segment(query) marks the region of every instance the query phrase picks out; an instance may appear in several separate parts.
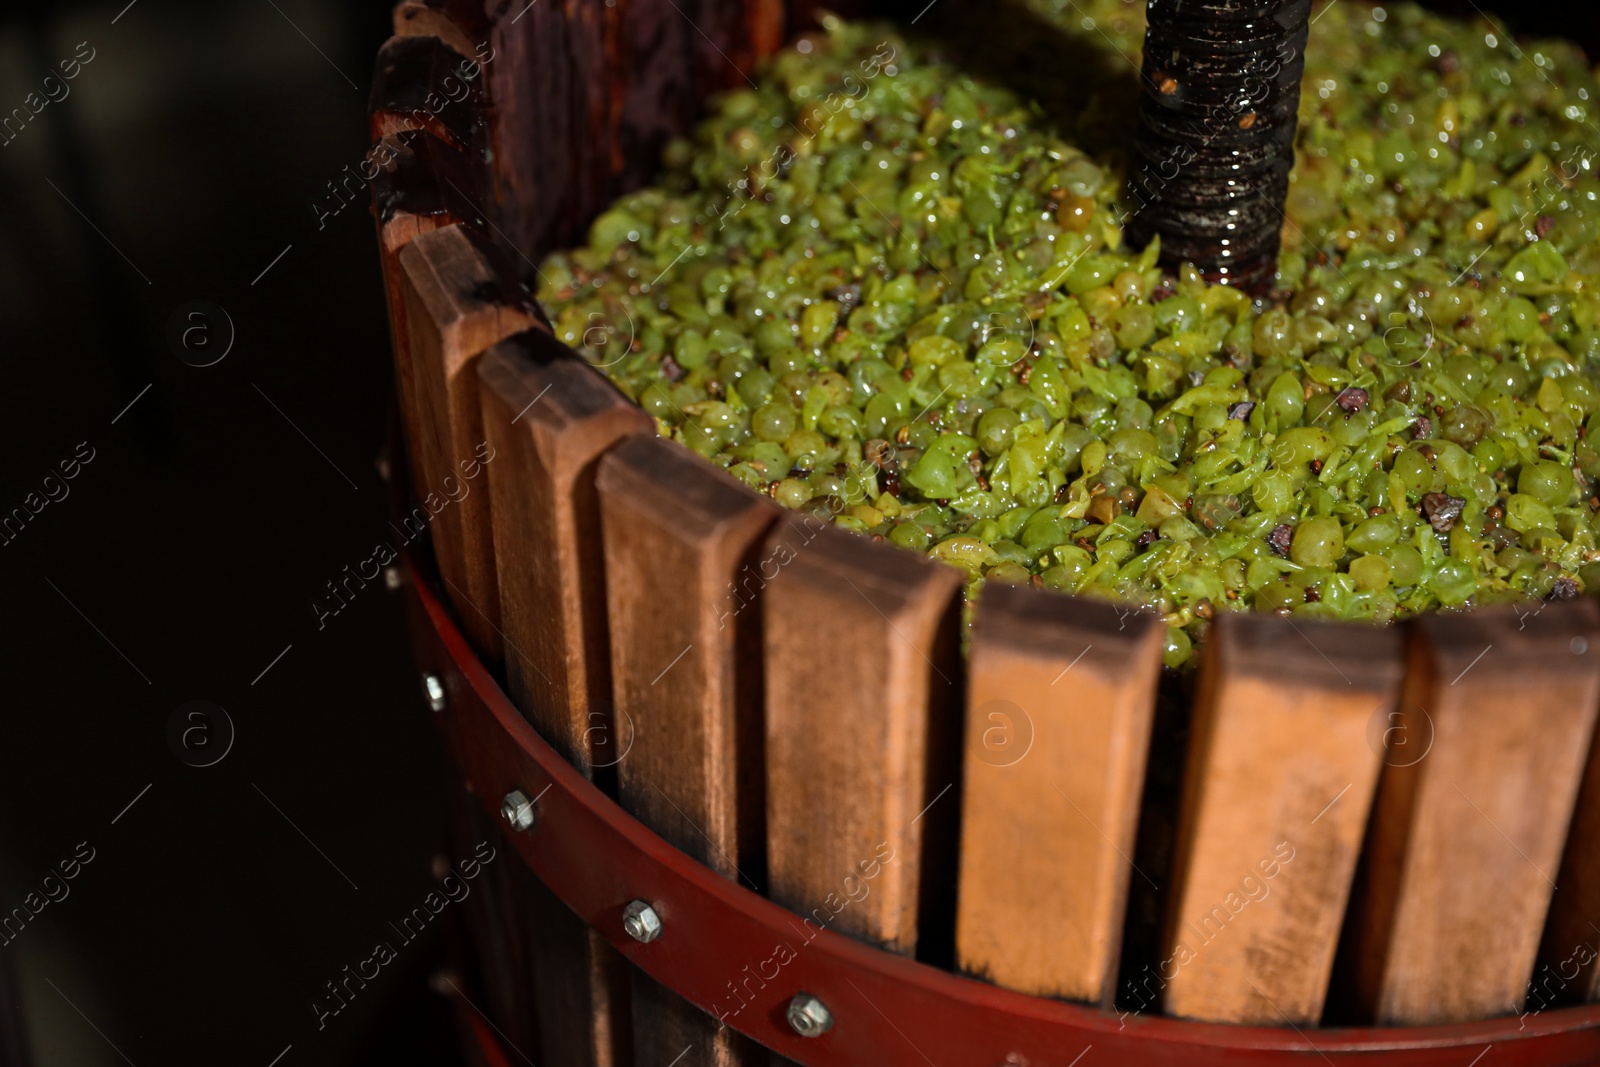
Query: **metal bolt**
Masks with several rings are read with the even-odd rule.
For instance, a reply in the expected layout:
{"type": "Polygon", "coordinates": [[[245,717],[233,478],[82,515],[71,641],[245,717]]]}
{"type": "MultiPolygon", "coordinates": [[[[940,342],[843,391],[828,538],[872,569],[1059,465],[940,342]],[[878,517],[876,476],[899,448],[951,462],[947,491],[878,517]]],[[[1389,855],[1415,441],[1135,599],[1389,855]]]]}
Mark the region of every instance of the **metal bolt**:
{"type": "Polygon", "coordinates": [[[443,682],[436,674],[426,673],[423,677],[423,682],[429,706],[432,711],[436,713],[443,712],[447,705],[447,695],[443,682]]]}
{"type": "Polygon", "coordinates": [[[803,992],[795,995],[788,1005],[787,1012],[787,1020],[796,1033],[803,1037],[812,1038],[819,1037],[830,1029],[833,1024],[831,1014],[823,1003],[816,996],[803,992]]]}
{"type": "Polygon", "coordinates": [[[533,803],[521,790],[511,790],[504,798],[501,810],[502,816],[513,829],[525,831],[531,829],[536,823],[537,813],[533,803]]]}
{"type": "Polygon", "coordinates": [[[662,923],[659,915],[651,905],[641,900],[635,900],[626,906],[623,913],[623,923],[625,931],[635,940],[642,943],[648,943],[659,937],[662,931],[662,923]]]}
{"type": "Polygon", "coordinates": [[[403,584],[403,577],[401,572],[398,568],[390,566],[384,569],[384,577],[386,587],[391,590],[399,590],[403,584]]]}

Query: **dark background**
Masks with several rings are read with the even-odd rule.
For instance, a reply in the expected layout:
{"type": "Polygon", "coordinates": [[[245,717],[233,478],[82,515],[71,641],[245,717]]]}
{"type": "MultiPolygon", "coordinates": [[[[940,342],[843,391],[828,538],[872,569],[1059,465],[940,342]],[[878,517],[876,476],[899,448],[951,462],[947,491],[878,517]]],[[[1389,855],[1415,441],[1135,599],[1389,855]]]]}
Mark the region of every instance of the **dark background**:
{"type": "Polygon", "coordinates": [[[290,1044],[279,1065],[458,1062],[447,1004],[426,983],[444,959],[443,922],[410,946],[319,1033],[308,1002],[346,964],[354,966],[435,884],[429,868],[443,846],[444,761],[407,648],[399,596],[374,581],[320,629],[310,601],[386,536],[385,488],[373,464],[385,434],[392,376],[373,225],[365,198],[319,222],[312,205],[335,206],[326,184],[357,170],[367,147],[365,108],[373,57],[390,30],[388,1],[253,0],[224,4],[113,0],[109,4],[8,4],[0,18],[0,116],[19,106],[59,61],[94,50],[62,101],[48,104],[0,154],[0,514],[8,514],[85,441],[95,457],[0,553],[4,595],[0,762],[0,914],[11,910],[85,840],[96,856],[1,954],[35,1064],[268,1064],[290,1044]],[[222,362],[200,369],[177,360],[164,337],[173,311],[196,298],[225,308],[237,338],[222,362]],[[185,766],[167,743],[168,717],[192,698],[220,704],[237,729],[231,751],[212,767],[185,766]]]}
{"type": "MultiPolygon", "coordinates": [[[[21,1019],[4,1034],[41,1064],[305,1064],[457,1062],[448,1006],[427,984],[445,959],[444,923],[437,923],[319,1032],[309,1006],[323,983],[359,960],[433,887],[449,776],[407,649],[398,596],[375,581],[320,628],[310,602],[386,535],[385,488],[373,464],[385,435],[392,386],[373,225],[364,198],[335,212],[328,186],[359,166],[367,145],[364,107],[374,53],[389,33],[388,0],[252,0],[223,4],[115,0],[109,3],[17,4],[0,11],[0,116],[8,114],[84,41],[95,57],[0,153],[0,516],[10,513],[85,442],[95,458],[0,551],[4,618],[0,678],[0,915],[15,907],[84,841],[96,856],[0,955],[0,1025],[13,1004],[21,1019]],[[180,763],[166,735],[175,708],[197,698],[225,707],[237,734],[223,760],[203,769],[180,763]],[[220,305],[237,335],[226,359],[203,369],[180,362],[165,339],[174,312],[194,299],[220,305]]],[[[1549,3],[1518,6],[1518,29],[1595,39],[1597,9],[1549,3]]]]}

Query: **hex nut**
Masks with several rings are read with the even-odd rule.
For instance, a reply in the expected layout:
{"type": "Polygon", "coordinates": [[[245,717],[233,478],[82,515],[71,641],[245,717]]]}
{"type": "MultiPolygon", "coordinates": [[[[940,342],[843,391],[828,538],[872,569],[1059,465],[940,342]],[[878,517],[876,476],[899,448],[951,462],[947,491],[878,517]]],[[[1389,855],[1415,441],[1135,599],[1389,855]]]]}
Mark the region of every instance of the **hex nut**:
{"type": "Polygon", "coordinates": [[[808,993],[802,992],[795,995],[790,1002],[787,1009],[787,1020],[796,1033],[802,1037],[811,1038],[819,1037],[830,1029],[833,1024],[831,1014],[821,1000],[808,993]]]}
{"type": "Polygon", "coordinates": [[[429,707],[435,713],[443,712],[447,705],[447,694],[442,679],[437,675],[430,672],[423,675],[423,683],[429,707]]]}
{"type": "Polygon", "coordinates": [[[663,928],[660,916],[650,904],[641,900],[635,900],[626,906],[623,913],[623,921],[624,929],[630,937],[641,943],[648,943],[659,937],[663,928]]]}
{"type": "Polygon", "coordinates": [[[520,790],[515,789],[506,794],[502,804],[501,813],[509,825],[515,830],[524,831],[532,829],[537,820],[537,813],[533,802],[520,790]]]}

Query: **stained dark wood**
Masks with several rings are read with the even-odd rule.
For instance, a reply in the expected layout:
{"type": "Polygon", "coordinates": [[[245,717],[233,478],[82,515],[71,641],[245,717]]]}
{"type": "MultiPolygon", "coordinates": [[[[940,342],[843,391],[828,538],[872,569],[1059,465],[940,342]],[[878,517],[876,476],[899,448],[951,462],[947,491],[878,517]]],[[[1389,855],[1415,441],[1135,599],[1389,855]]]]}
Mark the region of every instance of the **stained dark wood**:
{"type": "Polygon", "coordinates": [[[418,236],[399,251],[400,299],[405,325],[412,395],[408,399],[416,504],[400,525],[430,532],[442,577],[469,633],[487,655],[498,659],[501,653],[500,605],[486,480],[479,479],[493,457],[483,427],[475,367],[484,350],[509,335],[525,330],[535,321],[529,302],[500,285],[500,274],[463,227],[451,226],[418,236]]]}
{"type": "Polygon", "coordinates": [[[496,201],[500,224],[513,242],[535,260],[553,250],[578,243],[590,220],[619,194],[644,184],[658,169],[662,149],[671,138],[685,131],[711,91],[749,84],[758,56],[771,50],[783,37],[782,10],[771,0],[677,0],[676,5],[620,0],[613,6],[581,0],[546,0],[500,18],[490,33],[495,60],[488,65],[489,91],[495,103],[496,201]]]}
{"type": "Polygon", "coordinates": [[[489,135],[484,90],[482,53],[461,52],[436,36],[392,36],[379,51],[368,103],[372,139],[404,129],[424,129],[463,150],[481,150],[489,135]]]}
{"type": "Polygon", "coordinates": [[[474,55],[487,40],[490,19],[484,3],[479,0],[400,0],[393,9],[393,33],[400,36],[436,36],[462,55],[474,55]]]}
{"type": "MultiPolygon", "coordinates": [[[[1523,1011],[1542,1011],[1554,1006],[1600,1000],[1600,730],[1596,730],[1566,843],[1538,960],[1523,1011]]],[[[1585,654],[1600,655],[1600,648],[1590,647],[1585,654]]]]}

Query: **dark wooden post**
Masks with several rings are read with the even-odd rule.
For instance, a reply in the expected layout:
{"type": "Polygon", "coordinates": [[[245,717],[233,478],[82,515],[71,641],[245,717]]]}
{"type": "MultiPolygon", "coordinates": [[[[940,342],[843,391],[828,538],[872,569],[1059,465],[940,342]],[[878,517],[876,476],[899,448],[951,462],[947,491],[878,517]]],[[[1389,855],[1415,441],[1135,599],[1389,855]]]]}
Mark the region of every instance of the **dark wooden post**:
{"type": "Polygon", "coordinates": [[[1207,278],[1260,294],[1270,288],[1275,271],[1296,123],[1311,0],[1149,0],[1139,126],[1129,179],[1134,209],[1125,226],[1131,243],[1140,248],[1159,233],[1163,266],[1193,262],[1207,278]]]}

